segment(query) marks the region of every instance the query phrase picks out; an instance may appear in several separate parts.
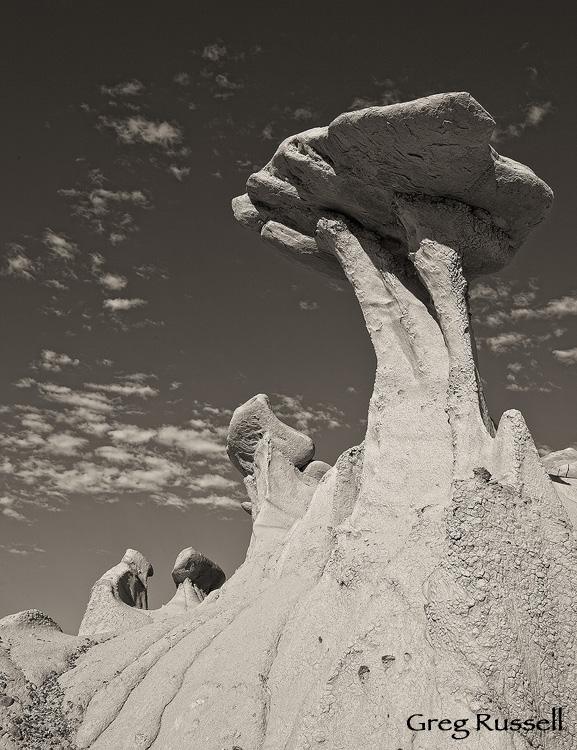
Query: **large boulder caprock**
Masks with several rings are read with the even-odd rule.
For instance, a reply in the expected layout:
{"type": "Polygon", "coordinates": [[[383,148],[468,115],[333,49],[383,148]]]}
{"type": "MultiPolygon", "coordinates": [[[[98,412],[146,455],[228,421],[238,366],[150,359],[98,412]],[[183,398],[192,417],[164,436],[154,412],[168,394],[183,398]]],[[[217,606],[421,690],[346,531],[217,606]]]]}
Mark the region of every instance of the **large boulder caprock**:
{"type": "MultiPolygon", "coordinates": [[[[313,441],[277,420],[263,394],[249,401],[234,412],[227,442],[231,461],[243,474],[253,526],[245,563],[217,590],[214,568],[188,548],[177,558],[174,600],[153,613],[122,605],[149,620],[137,627],[93,637],[58,674],[58,699],[47,703],[24,697],[43,720],[25,726],[65,726],[76,750],[314,750],[397,750],[407,747],[440,750],[454,742],[440,722],[463,717],[467,722],[466,750],[577,750],[576,712],[577,548],[574,480],[560,476],[552,483],[519,411],[506,411],[496,426],[490,416],[477,370],[468,302],[468,279],[503,268],[551,205],[551,190],[527,168],[497,154],[489,144],[494,121],[470,95],[458,92],[341,115],[329,125],[286,139],[267,166],[248,179],[246,195],[234,201],[235,216],[290,258],[347,279],[356,294],[376,355],[376,371],[364,442],[345,451],[332,467],[313,460],[313,441]],[[511,720],[546,723],[546,729],[495,731],[511,720]],[[406,724],[414,713],[433,724],[421,733],[406,724]],[[490,717],[489,727],[476,732],[476,714],[490,717]],[[550,721],[564,711],[564,727],[550,721]]],[[[62,730],[50,730],[34,745],[24,731],[18,749],[64,747],[62,730]]]]}
{"type": "Polygon", "coordinates": [[[467,92],[441,94],[383,107],[372,107],[340,115],[329,126],[305,131],[283,141],[268,165],[248,178],[246,194],[232,201],[235,216],[243,225],[261,232],[263,238],[285,253],[316,269],[335,275],[343,275],[338,262],[314,240],[317,223],[327,210],[343,214],[377,235],[392,255],[406,255],[410,250],[405,227],[396,210],[396,197],[418,194],[434,201],[451,199],[470,206],[480,220],[501,232],[502,242],[479,253],[475,243],[464,248],[463,269],[467,278],[498,271],[509,262],[532,228],[544,218],[552,204],[552,191],[528,167],[498,154],[489,143],[496,122],[467,92]]]}
{"type": "Polygon", "coordinates": [[[129,629],[147,622],[147,616],[140,611],[148,609],[147,580],[153,573],[152,565],[140,552],[128,548],[120,563],[109,570],[96,582],[92,589],[89,602],[79,630],[79,635],[85,635],[129,629]]]}
{"type": "Polygon", "coordinates": [[[254,472],[253,465],[254,455],[257,445],[265,433],[269,434],[276,447],[297,467],[303,466],[313,459],[315,449],[313,441],[308,436],[285,424],[277,418],[272,409],[268,397],[264,394],[258,394],[236,409],[232,416],[227,439],[227,452],[232,463],[245,476],[254,472]]]}
{"type": "Polygon", "coordinates": [[[192,547],[188,547],[180,552],[176,560],[172,573],[172,577],[177,587],[186,580],[190,580],[196,588],[200,590],[204,596],[221,587],[225,581],[226,576],[219,566],[192,547]]]}
{"type": "Polygon", "coordinates": [[[146,558],[136,550],[128,549],[119,564],[107,571],[93,586],[87,608],[78,635],[87,636],[126,632],[140,628],[153,622],[169,619],[197,606],[214,590],[220,588],[225,580],[225,574],[219,566],[191,546],[179,552],[171,575],[178,589],[173,598],[158,609],[148,610],[147,579],[154,574],[152,566],[146,558]]]}

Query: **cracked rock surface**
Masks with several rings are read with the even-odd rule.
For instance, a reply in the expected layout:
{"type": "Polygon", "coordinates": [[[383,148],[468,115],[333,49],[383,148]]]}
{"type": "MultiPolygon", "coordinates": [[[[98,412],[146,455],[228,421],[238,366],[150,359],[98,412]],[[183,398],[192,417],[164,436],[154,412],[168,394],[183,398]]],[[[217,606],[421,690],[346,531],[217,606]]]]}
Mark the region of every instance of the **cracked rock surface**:
{"type": "Polygon", "coordinates": [[[309,130],[286,139],[266,166],[248,179],[246,194],[233,201],[234,213],[242,225],[261,232],[263,238],[285,253],[316,269],[332,275],[342,276],[338,263],[314,243],[317,222],[326,210],[342,213],[379,236],[391,253],[401,255],[407,252],[406,232],[395,212],[395,196],[401,194],[453,199],[474,208],[479,216],[503,232],[504,244],[480,256],[473,247],[464,252],[464,273],[467,278],[498,271],[509,262],[532,228],[544,218],[552,202],[552,191],[527,167],[500,155],[489,144],[495,121],[467,92],[457,92],[437,95],[384,107],[372,107],[340,115],[328,127],[309,130]]]}

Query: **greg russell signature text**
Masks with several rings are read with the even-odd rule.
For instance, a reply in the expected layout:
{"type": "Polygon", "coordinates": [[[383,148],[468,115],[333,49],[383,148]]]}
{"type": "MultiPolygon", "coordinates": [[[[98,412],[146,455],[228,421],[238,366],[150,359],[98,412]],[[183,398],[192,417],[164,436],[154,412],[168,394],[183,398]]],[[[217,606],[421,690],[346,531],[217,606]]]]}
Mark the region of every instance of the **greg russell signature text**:
{"type": "Polygon", "coordinates": [[[443,719],[426,718],[421,714],[413,714],[407,720],[407,727],[414,732],[431,731],[451,732],[450,737],[456,740],[461,739],[466,739],[472,731],[496,731],[515,732],[519,731],[528,732],[563,731],[563,709],[559,707],[554,707],[550,718],[507,718],[495,717],[487,713],[479,713],[470,718],[454,719],[443,718],[443,719]]]}

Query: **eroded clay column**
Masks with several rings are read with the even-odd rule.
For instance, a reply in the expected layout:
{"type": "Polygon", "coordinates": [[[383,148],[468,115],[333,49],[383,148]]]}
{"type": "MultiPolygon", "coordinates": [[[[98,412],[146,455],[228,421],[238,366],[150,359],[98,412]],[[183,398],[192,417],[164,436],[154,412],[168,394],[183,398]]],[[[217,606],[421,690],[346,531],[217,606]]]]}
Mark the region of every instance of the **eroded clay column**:
{"type": "Polygon", "coordinates": [[[433,199],[423,196],[404,195],[397,196],[396,203],[399,217],[406,229],[409,248],[409,256],[432,299],[449,356],[449,376],[447,392],[447,404],[454,442],[455,478],[468,478],[477,466],[489,466],[491,441],[493,433],[491,420],[486,410],[485,401],[473,354],[474,345],[467,294],[468,285],[463,272],[463,257],[465,250],[475,250],[481,255],[499,250],[506,253],[509,239],[480,212],[476,215],[470,207],[457,201],[433,199]]]}

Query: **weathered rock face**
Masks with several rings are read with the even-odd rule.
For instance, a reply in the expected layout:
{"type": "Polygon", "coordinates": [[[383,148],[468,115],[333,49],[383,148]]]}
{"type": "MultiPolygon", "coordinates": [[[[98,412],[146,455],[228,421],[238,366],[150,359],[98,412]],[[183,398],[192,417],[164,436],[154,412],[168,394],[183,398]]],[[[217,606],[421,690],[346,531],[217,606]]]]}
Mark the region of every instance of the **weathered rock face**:
{"type": "Polygon", "coordinates": [[[311,461],[315,450],[314,444],[310,438],[280,421],[272,411],[268,397],[263,394],[258,394],[234,411],[230,424],[227,442],[227,452],[232,463],[243,475],[254,474],[253,462],[256,449],[265,432],[269,434],[275,444],[295,466],[300,467],[311,461]]]}
{"type": "MultiPolygon", "coordinates": [[[[77,749],[228,750],[394,750],[411,747],[433,750],[447,746],[447,735],[433,731],[416,734],[407,727],[408,716],[467,718],[473,726],[477,711],[503,718],[550,717],[553,706],[574,713],[577,688],[575,641],[577,602],[577,538],[565,506],[569,501],[550,480],[519,412],[505,412],[496,429],[489,415],[474,362],[466,279],[504,265],[550,204],[550,190],[527,169],[497,155],[488,144],[493,121],[468,94],[452,94],[340,116],[332,125],[285,140],[266,168],[248,181],[248,196],[236,202],[237,217],[284,252],[320,270],[338,269],[353,285],[376,352],[377,367],[364,444],[345,451],[332,468],[312,461],[312,442],[276,420],[262,395],[235,411],[229,437],[230,458],[245,476],[254,531],[245,562],[226,584],[193,606],[181,606],[189,588],[156,613],[137,610],[150,620],[135,629],[99,635],[60,672],[58,683],[67,730],[77,749]]],[[[567,720],[562,732],[471,732],[466,746],[476,750],[577,749],[575,723],[567,720]]],[[[17,677],[25,667],[10,655],[9,666],[17,677]]],[[[56,711],[52,702],[43,712],[47,724],[56,711]]],[[[194,584],[185,576],[178,588],[194,584]]]]}
{"type": "Polygon", "coordinates": [[[172,577],[177,587],[186,580],[190,580],[205,596],[222,586],[226,577],[221,568],[215,563],[204,556],[193,548],[189,547],[182,551],[177,558],[172,573],[172,577]]]}
{"type": "Polygon", "coordinates": [[[119,564],[108,571],[97,581],[92,590],[87,608],[79,630],[79,635],[90,635],[97,633],[127,630],[147,622],[149,617],[141,610],[147,610],[147,578],[153,575],[153,569],[148,560],[136,550],[128,549],[119,564]]]}
{"type": "Polygon", "coordinates": [[[495,121],[469,94],[463,92],[437,95],[387,107],[374,107],[342,115],[325,128],[316,128],[288,138],[280,146],[269,164],[248,179],[247,194],[232,202],[236,217],[244,226],[261,231],[262,237],[282,251],[312,267],[330,274],[342,275],[339,264],[314,241],[317,224],[327,210],[339,212],[376,234],[387,250],[394,255],[406,255],[408,248],[406,230],[395,208],[397,196],[418,195],[433,199],[453,199],[471,207],[478,218],[502,233],[503,243],[480,253],[475,245],[463,248],[463,267],[467,278],[497,271],[508,263],[531,229],[546,215],[552,200],[551,190],[525,166],[497,154],[490,144],[495,121]]]}
{"type": "Polygon", "coordinates": [[[542,462],[550,476],[555,476],[570,479],[577,479],[577,449],[573,448],[569,448],[553,452],[543,457],[542,462]]]}

